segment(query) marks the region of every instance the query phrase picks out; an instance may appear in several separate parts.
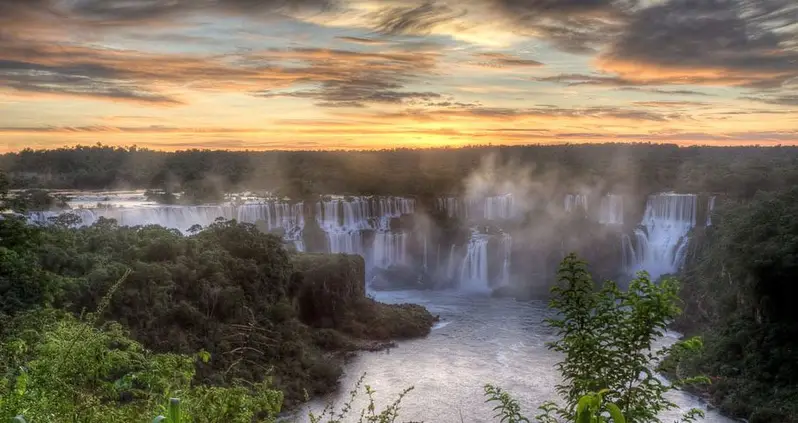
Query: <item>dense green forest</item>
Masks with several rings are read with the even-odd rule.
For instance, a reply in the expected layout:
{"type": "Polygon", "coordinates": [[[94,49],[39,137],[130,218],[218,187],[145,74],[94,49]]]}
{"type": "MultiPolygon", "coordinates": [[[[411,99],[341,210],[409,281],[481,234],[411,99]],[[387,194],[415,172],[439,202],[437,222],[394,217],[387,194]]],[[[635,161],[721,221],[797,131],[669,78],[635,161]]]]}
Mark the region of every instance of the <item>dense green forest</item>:
{"type": "Polygon", "coordinates": [[[530,170],[532,176],[561,187],[565,191],[579,185],[642,193],[669,190],[688,192],[718,192],[737,198],[750,198],[759,190],[779,190],[798,184],[798,147],[686,147],[663,144],[617,144],[591,145],[527,146],[481,146],[459,149],[394,150],[342,152],[288,151],[251,152],[192,150],[170,153],[137,148],[116,148],[100,146],[83,146],[50,150],[25,150],[0,156],[0,168],[8,173],[12,188],[102,189],[117,188],[150,188],[168,192],[183,191],[195,201],[214,201],[221,193],[243,189],[265,189],[297,199],[314,194],[356,194],[433,196],[459,192],[463,187],[462,181],[488,157],[494,157],[497,163],[517,163],[530,170]]]}
{"type": "Polygon", "coordinates": [[[727,202],[716,211],[712,227],[698,230],[693,239],[689,259],[682,276],[684,282],[683,297],[685,312],[677,321],[677,327],[688,333],[702,333],[707,347],[703,354],[683,356],[678,367],[681,375],[706,374],[714,379],[704,393],[725,412],[752,422],[798,422],[798,309],[794,304],[798,291],[798,187],[779,192],[759,192],[751,202],[727,202]]]}

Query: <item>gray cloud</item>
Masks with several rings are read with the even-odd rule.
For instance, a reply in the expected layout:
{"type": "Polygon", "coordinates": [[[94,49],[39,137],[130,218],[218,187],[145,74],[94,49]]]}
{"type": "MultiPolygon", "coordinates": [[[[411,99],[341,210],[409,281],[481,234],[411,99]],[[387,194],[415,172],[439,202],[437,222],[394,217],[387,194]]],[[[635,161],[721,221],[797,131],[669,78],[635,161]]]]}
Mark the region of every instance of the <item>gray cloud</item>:
{"type": "Polygon", "coordinates": [[[175,105],[182,104],[179,100],[148,90],[128,81],[114,80],[115,70],[100,65],[87,63],[64,66],[46,66],[33,63],[5,60],[0,60],[0,84],[21,92],[45,94],[57,94],[84,97],[91,97],[112,100],[131,101],[165,105],[175,105]]]}
{"type": "Polygon", "coordinates": [[[608,49],[601,55],[599,63],[605,70],[617,72],[631,79],[656,81],[660,83],[729,85],[753,88],[778,88],[791,79],[798,77],[798,29],[793,24],[798,21],[798,4],[791,0],[671,0],[638,11],[620,36],[614,39],[608,49]]]}
{"type": "Polygon", "coordinates": [[[761,102],[769,104],[787,106],[794,106],[798,107],[798,94],[786,94],[784,95],[769,96],[749,97],[743,97],[744,99],[761,102]]]}

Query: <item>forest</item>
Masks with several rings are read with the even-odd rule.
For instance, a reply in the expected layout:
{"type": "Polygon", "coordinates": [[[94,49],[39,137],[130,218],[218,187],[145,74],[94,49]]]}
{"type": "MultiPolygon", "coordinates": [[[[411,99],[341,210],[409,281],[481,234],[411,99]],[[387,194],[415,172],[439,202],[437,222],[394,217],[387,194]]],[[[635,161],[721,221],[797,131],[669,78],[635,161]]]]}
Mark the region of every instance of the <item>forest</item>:
{"type": "MultiPolygon", "coordinates": [[[[385,306],[364,295],[362,259],[353,256],[305,255],[286,251],[278,236],[260,232],[254,225],[222,220],[192,235],[154,226],[128,228],[106,219],[90,227],[72,228],[69,221],[56,219],[49,226],[33,226],[9,215],[0,220],[0,378],[0,419],[24,411],[26,415],[94,416],[79,421],[126,421],[162,406],[170,395],[179,391],[188,411],[216,422],[232,416],[224,410],[251,410],[231,422],[273,418],[279,411],[336,388],[344,357],[359,349],[379,348],[383,342],[428,334],[435,318],[419,305],[385,306]],[[86,360],[105,363],[88,377],[81,369],[91,367],[86,360]]],[[[0,159],[0,201],[9,209],[57,207],[58,199],[36,191],[8,196],[8,189],[150,189],[163,195],[182,192],[184,202],[217,202],[226,191],[265,190],[298,199],[330,193],[408,195],[423,201],[461,192],[464,180],[488,156],[529,169],[533,175],[560,185],[562,191],[582,185],[630,190],[639,194],[670,190],[721,195],[708,227],[694,227],[684,269],[656,283],[639,280],[628,295],[592,280],[572,257],[560,268],[572,272],[560,285],[560,307],[588,304],[594,310],[617,313],[603,297],[652,310],[638,299],[654,295],[662,301],[647,333],[665,329],[652,323],[660,318],[673,329],[703,338],[703,348],[672,348],[660,369],[675,380],[708,377],[710,382],[689,388],[728,415],[756,423],[798,423],[798,313],[792,304],[798,291],[798,147],[689,147],[643,144],[504,147],[480,146],[461,149],[399,150],[352,152],[239,152],[194,150],[168,153],[136,148],[82,147],[5,154],[0,159]]],[[[574,379],[591,383],[565,386],[575,413],[578,398],[612,384],[605,372],[611,363],[637,363],[613,339],[636,339],[630,328],[571,327],[566,324],[559,347],[566,357],[584,350],[579,340],[593,332],[591,356],[607,361],[573,361],[574,379]]],[[[608,397],[625,412],[627,421],[651,422],[642,406],[634,409],[620,392],[608,397]]],[[[490,390],[489,395],[512,413],[514,404],[504,391],[490,390]]]]}
{"type": "Polygon", "coordinates": [[[184,192],[186,201],[201,203],[218,200],[224,193],[245,190],[267,190],[279,195],[299,199],[322,194],[410,195],[421,199],[462,192],[462,181],[489,156],[499,163],[514,163],[531,173],[532,177],[560,185],[563,191],[580,186],[600,186],[608,191],[616,188],[642,194],[664,191],[723,193],[733,198],[752,198],[758,190],[776,191],[788,188],[798,183],[798,147],[681,147],[665,144],[616,144],[589,145],[479,146],[458,149],[444,148],[419,150],[401,149],[374,151],[243,151],[189,150],[174,152],[163,152],[133,147],[81,146],[51,150],[25,150],[0,156],[0,168],[8,174],[11,189],[30,189],[35,188],[85,190],[114,189],[150,189],[166,193],[184,192]]]}

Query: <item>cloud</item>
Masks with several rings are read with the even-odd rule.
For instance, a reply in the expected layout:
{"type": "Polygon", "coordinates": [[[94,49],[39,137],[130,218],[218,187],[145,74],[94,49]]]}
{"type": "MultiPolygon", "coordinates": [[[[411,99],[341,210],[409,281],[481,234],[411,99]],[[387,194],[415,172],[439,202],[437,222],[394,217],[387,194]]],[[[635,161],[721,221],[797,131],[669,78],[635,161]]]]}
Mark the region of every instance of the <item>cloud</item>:
{"type": "Polygon", "coordinates": [[[628,87],[627,87],[623,87],[618,90],[627,91],[633,91],[650,93],[668,95],[676,95],[680,96],[684,95],[691,96],[711,96],[713,95],[705,92],[690,90],[675,90],[655,88],[628,87]]]}
{"type": "Polygon", "coordinates": [[[501,68],[510,67],[540,67],[545,65],[543,63],[529,59],[522,59],[512,55],[501,53],[477,53],[473,55],[478,60],[477,65],[485,67],[501,68]]]}
{"type": "Polygon", "coordinates": [[[687,101],[640,101],[632,103],[637,106],[656,108],[688,108],[703,107],[709,105],[710,103],[703,102],[687,101]]]}
{"type": "Polygon", "coordinates": [[[381,45],[390,44],[387,41],[368,38],[355,37],[351,36],[340,36],[335,38],[347,42],[358,44],[369,45],[381,45]]]}
{"type": "Polygon", "coordinates": [[[360,103],[396,103],[414,100],[429,100],[441,96],[432,92],[403,92],[404,85],[433,73],[439,54],[430,52],[412,52],[367,53],[346,50],[309,48],[277,49],[230,54],[222,56],[148,53],[137,51],[87,47],[83,45],[40,43],[15,39],[0,39],[0,83],[20,93],[79,96],[110,100],[121,100],[166,105],[180,105],[183,101],[168,93],[174,91],[199,90],[253,93],[264,97],[287,96],[315,99],[328,106],[360,103]],[[296,86],[314,86],[293,92],[281,91],[296,86]]]}
{"type": "Polygon", "coordinates": [[[551,107],[517,108],[483,107],[473,107],[469,108],[429,110],[423,109],[409,109],[399,112],[378,113],[374,117],[389,119],[401,119],[422,122],[445,120],[452,118],[463,119],[483,119],[487,121],[509,121],[524,120],[534,118],[554,118],[578,120],[583,119],[615,119],[637,121],[663,122],[682,119],[682,115],[678,113],[667,113],[651,111],[610,107],[569,108],[551,107]]]}
{"type": "Polygon", "coordinates": [[[783,94],[785,95],[766,96],[752,97],[754,96],[747,97],[743,97],[744,99],[749,100],[756,101],[769,104],[787,106],[794,106],[798,107],[798,94],[783,94]]]}
{"type": "Polygon", "coordinates": [[[792,0],[670,0],[638,11],[623,31],[596,60],[597,66],[603,71],[616,74],[620,78],[640,84],[680,84],[734,86],[752,88],[778,88],[798,76],[798,32],[794,24],[798,19],[798,5],[792,0]]]}
{"type": "Polygon", "coordinates": [[[12,126],[0,127],[0,133],[12,133],[16,134],[35,133],[60,133],[64,134],[91,133],[189,133],[193,134],[208,133],[212,134],[217,133],[252,133],[263,132],[263,129],[245,128],[193,127],[175,127],[156,125],[129,127],[102,125],[90,125],[88,126],[53,126],[31,127],[16,127],[12,126]]]}

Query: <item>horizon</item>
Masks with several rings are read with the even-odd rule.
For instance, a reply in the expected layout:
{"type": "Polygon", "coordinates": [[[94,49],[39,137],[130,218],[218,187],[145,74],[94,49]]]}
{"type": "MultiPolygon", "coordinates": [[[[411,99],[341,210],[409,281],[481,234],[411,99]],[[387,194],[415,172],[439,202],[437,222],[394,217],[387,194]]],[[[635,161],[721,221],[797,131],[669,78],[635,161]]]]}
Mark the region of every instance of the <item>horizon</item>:
{"type": "Polygon", "coordinates": [[[134,146],[163,151],[198,149],[237,151],[375,151],[400,148],[418,149],[581,144],[632,143],[690,146],[798,146],[798,5],[785,0],[742,0],[689,2],[682,0],[326,0],[195,0],[130,2],[125,0],[0,0],[0,152],[65,148],[77,145],[134,146]]]}
{"type": "Polygon", "coordinates": [[[91,148],[104,148],[121,149],[129,151],[148,151],[160,153],[179,153],[195,151],[206,152],[261,153],[341,153],[345,152],[360,153],[374,153],[400,151],[422,152],[427,151],[441,151],[475,149],[559,147],[574,146],[578,147],[603,146],[617,146],[640,147],[646,146],[673,147],[682,149],[693,148],[709,148],[724,149],[728,148],[751,149],[760,149],[785,148],[798,149],[798,144],[774,144],[770,145],[754,144],[730,144],[726,145],[712,144],[686,144],[628,141],[630,142],[614,141],[607,141],[603,142],[579,143],[564,142],[553,144],[541,143],[519,144],[468,144],[456,146],[429,146],[421,147],[389,146],[369,149],[347,148],[307,149],[237,149],[187,146],[179,149],[159,149],[133,144],[129,145],[83,144],[67,145],[44,148],[31,148],[27,147],[13,151],[0,151],[0,155],[17,155],[24,152],[42,153],[63,150],[73,150],[91,148]]]}

